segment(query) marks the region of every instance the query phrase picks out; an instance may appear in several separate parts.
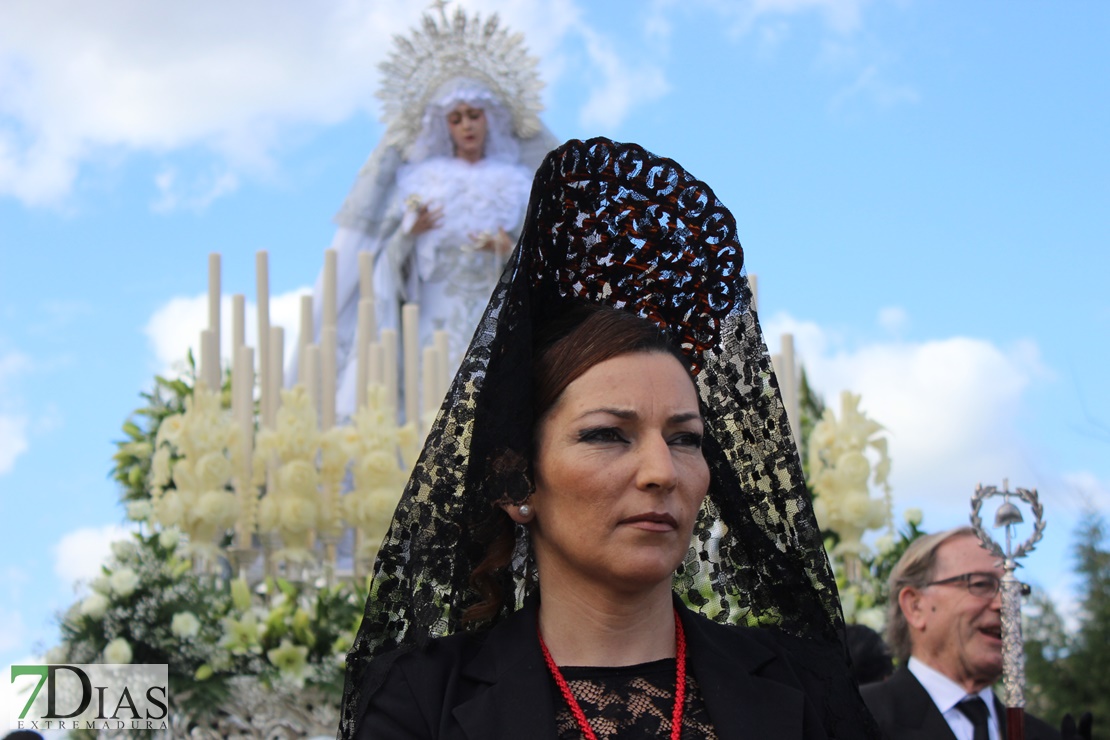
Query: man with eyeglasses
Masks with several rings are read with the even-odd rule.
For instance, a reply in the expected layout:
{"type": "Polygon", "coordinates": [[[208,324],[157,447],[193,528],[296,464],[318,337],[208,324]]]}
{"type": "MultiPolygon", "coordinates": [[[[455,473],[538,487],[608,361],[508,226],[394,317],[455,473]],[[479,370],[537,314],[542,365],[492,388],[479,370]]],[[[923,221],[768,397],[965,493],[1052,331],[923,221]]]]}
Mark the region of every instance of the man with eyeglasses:
{"type": "MultiPolygon", "coordinates": [[[[1006,740],[1004,710],[990,688],[1002,675],[1001,605],[999,589],[1003,572],[999,559],[983,548],[970,526],[917,538],[892,570],[889,582],[890,603],[886,636],[899,667],[888,680],[862,687],[861,694],[888,739],[897,740],[1006,740]]],[[[1061,735],[1045,722],[1026,714],[1026,739],[1031,740],[1057,740],[1061,735]]]]}

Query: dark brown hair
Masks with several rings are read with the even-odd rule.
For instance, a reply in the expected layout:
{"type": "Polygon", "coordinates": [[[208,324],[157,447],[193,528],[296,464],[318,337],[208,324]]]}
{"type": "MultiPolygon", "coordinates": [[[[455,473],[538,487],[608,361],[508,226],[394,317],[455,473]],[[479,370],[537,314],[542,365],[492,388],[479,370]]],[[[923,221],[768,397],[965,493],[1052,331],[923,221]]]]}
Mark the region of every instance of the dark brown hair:
{"type": "MultiPolygon", "coordinates": [[[[618,356],[634,353],[661,353],[673,355],[686,368],[689,362],[664,331],[650,321],[631,313],[599,304],[576,302],[566,310],[538,326],[534,335],[532,381],[534,433],[568,386],[594,366],[618,356]]],[[[515,543],[515,525],[500,506],[494,506],[483,525],[483,537],[487,542],[485,556],[470,574],[470,583],[482,599],[466,609],[463,616],[464,623],[482,622],[494,618],[500,611],[505,597],[502,577],[510,563],[515,543]]]]}

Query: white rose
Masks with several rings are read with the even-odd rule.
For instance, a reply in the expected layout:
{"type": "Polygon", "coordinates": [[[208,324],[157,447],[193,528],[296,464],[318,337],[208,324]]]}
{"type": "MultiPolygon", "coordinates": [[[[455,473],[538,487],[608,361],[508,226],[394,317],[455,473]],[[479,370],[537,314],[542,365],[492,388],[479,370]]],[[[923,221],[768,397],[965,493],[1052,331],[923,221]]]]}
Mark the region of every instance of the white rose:
{"type": "Polygon", "coordinates": [[[885,555],[889,553],[893,550],[895,543],[893,538],[890,534],[885,534],[876,539],[875,544],[875,548],[881,555],[885,555]]]}
{"type": "Polygon", "coordinates": [[[171,454],[169,446],[160,446],[155,452],[151,459],[151,485],[155,487],[163,487],[171,481],[171,454]]]}
{"type": "Polygon", "coordinates": [[[149,520],[153,513],[153,509],[150,502],[145,500],[130,502],[127,506],[127,515],[130,520],[140,522],[149,520]]]}
{"type": "Polygon", "coordinates": [[[175,414],[164,418],[159,427],[156,437],[156,445],[161,446],[163,442],[175,444],[180,435],[184,422],[184,418],[182,414],[175,414]]]}
{"type": "Polygon", "coordinates": [[[109,578],[110,587],[113,592],[122,597],[126,597],[132,594],[139,583],[139,578],[137,574],[129,568],[120,568],[112,573],[109,578]]]}
{"type": "Polygon", "coordinates": [[[107,644],[103,652],[104,663],[109,664],[129,664],[132,659],[132,650],[130,645],[123,637],[114,639],[107,644]]]}
{"type": "Polygon", "coordinates": [[[154,503],[154,512],[156,521],[165,527],[171,527],[183,523],[184,505],[178,490],[172,490],[167,492],[154,503]]]}
{"type": "Polygon", "coordinates": [[[197,462],[195,470],[200,487],[207,490],[224,488],[232,473],[232,468],[230,462],[222,452],[211,452],[200,458],[197,462]]]}
{"type": "Polygon", "coordinates": [[[316,526],[316,505],[314,501],[297,497],[289,497],[281,502],[280,506],[282,527],[291,532],[297,533],[304,532],[316,526]]]}
{"type": "Polygon", "coordinates": [[[125,560],[136,551],[136,547],[133,541],[127,540],[121,540],[109,544],[114,557],[118,560],[125,560]]]}
{"type": "Polygon", "coordinates": [[[171,633],[179,637],[187,639],[194,637],[198,634],[200,626],[200,620],[191,612],[185,611],[174,615],[171,622],[171,633]]]}
{"type": "Polygon", "coordinates": [[[280,512],[276,496],[270,495],[260,499],[258,511],[258,525],[260,532],[268,532],[272,531],[278,527],[280,522],[280,512]]]}
{"type": "Polygon", "coordinates": [[[905,510],[904,514],[904,518],[908,525],[915,527],[920,525],[923,519],[923,514],[920,508],[912,507],[905,510]]]}
{"type": "Polygon", "coordinates": [[[309,497],[317,495],[318,481],[318,474],[313,465],[304,460],[295,460],[282,466],[278,473],[278,480],[281,490],[292,494],[309,497]]]}
{"type": "Polygon", "coordinates": [[[98,575],[90,584],[90,586],[95,592],[107,595],[112,591],[108,577],[104,575],[98,575]]]}
{"type": "Polygon", "coordinates": [[[187,459],[180,459],[174,466],[172,476],[173,481],[176,489],[180,491],[190,491],[194,490],[198,487],[199,482],[193,466],[187,459]]]}
{"type": "Polygon", "coordinates": [[[159,544],[164,548],[168,550],[173,550],[177,545],[180,540],[180,531],[175,528],[167,528],[159,533],[159,544]]]}
{"type": "Polygon", "coordinates": [[[107,597],[100,593],[94,592],[84,599],[80,606],[80,613],[95,620],[101,619],[104,615],[110,603],[107,597]]]}
{"type": "Polygon", "coordinates": [[[206,492],[200,497],[197,507],[197,517],[204,522],[217,527],[229,526],[234,520],[237,513],[238,503],[234,495],[221,490],[211,490],[206,492]]]}

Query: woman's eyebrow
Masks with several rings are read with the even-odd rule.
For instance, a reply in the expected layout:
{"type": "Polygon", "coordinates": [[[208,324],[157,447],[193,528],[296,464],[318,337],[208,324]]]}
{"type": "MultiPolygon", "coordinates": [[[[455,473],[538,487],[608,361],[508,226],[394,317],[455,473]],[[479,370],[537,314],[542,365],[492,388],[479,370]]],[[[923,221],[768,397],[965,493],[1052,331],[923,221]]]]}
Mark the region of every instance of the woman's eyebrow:
{"type": "MultiPolygon", "coordinates": [[[[581,419],[594,414],[605,414],[626,420],[633,420],[637,419],[639,415],[635,410],[610,407],[600,407],[586,410],[576,418],[581,419]]],[[[690,411],[675,414],[668,418],[668,423],[682,423],[693,420],[703,420],[699,411],[690,411]]]]}

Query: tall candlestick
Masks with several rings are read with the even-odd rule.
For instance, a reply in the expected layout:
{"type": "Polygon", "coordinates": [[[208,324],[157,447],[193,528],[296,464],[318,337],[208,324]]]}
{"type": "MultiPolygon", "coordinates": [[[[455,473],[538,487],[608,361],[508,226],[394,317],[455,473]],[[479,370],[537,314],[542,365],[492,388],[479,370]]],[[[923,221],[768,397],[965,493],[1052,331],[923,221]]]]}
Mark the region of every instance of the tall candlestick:
{"type": "MultiPolygon", "coordinates": [[[[209,254],[208,263],[208,307],[209,323],[208,328],[214,332],[216,339],[216,348],[220,348],[220,312],[221,290],[221,258],[219,253],[214,252],[209,254]]],[[[217,366],[220,362],[218,352],[216,358],[217,366]]]]}
{"type": "Polygon", "coordinates": [[[319,345],[311,344],[304,349],[304,362],[302,366],[301,381],[306,391],[318,420],[320,407],[320,356],[319,345]]]}
{"type": "Polygon", "coordinates": [[[441,398],[446,395],[450,382],[453,369],[450,365],[449,338],[448,332],[444,330],[437,330],[433,332],[433,341],[437,349],[438,377],[438,388],[437,395],[441,398]]]}
{"type": "Polygon", "coordinates": [[[358,318],[356,332],[357,361],[356,370],[356,409],[362,408],[366,402],[366,388],[369,376],[369,344],[371,340],[372,323],[374,319],[374,308],[372,299],[363,298],[358,301],[358,318]]]}
{"type": "Polygon", "coordinates": [[[375,341],[369,343],[368,350],[368,370],[367,385],[384,385],[383,366],[383,362],[384,354],[382,344],[375,341]]]}
{"type": "Polygon", "coordinates": [[[273,396],[271,374],[269,291],[268,253],[263,249],[256,253],[256,264],[258,339],[258,360],[260,384],[261,388],[260,395],[262,425],[271,429],[274,421],[274,412],[269,403],[273,396]]]}
{"type": "Polygon", "coordinates": [[[756,274],[748,274],[747,279],[750,291],[752,295],[751,304],[751,309],[758,311],[758,280],[756,274]]]}
{"type": "Polygon", "coordinates": [[[337,250],[327,248],[325,255],[323,283],[322,327],[337,326],[337,250]]]}
{"type": "Polygon", "coordinates": [[[359,295],[360,299],[364,299],[375,300],[372,276],[373,258],[368,251],[360,251],[358,261],[359,269],[359,283],[360,291],[359,295]]]}
{"type": "MultiPolygon", "coordinates": [[[[299,324],[297,346],[297,362],[298,368],[303,368],[305,361],[305,348],[310,344],[314,343],[313,314],[313,298],[311,294],[301,295],[299,306],[299,324]]],[[[303,369],[299,369],[298,381],[303,375],[303,369]]]]}
{"type": "Polygon", "coordinates": [[[245,295],[241,294],[236,294],[232,296],[232,337],[231,356],[233,363],[235,356],[236,350],[240,347],[245,345],[245,295]]]}
{"type": "Polygon", "coordinates": [[[276,418],[280,405],[280,391],[284,384],[283,354],[284,348],[284,329],[278,325],[270,328],[269,357],[270,391],[271,395],[269,402],[270,412],[273,419],[272,423],[276,422],[276,418]]]}
{"type": "Polygon", "coordinates": [[[219,392],[219,365],[218,336],[212,329],[203,329],[200,336],[200,365],[197,379],[203,381],[208,390],[219,392]]]}
{"type": "Polygon", "coordinates": [[[795,440],[800,440],[800,412],[797,383],[797,376],[795,367],[794,342],[792,334],[784,333],[781,338],[781,363],[782,371],[778,376],[780,386],[791,432],[795,440]]]}
{"type": "Polygon", "coordinates": [[[405,413],[405,422],[419,422],[419,354],[418,336],[419,330],[419,305],[412,303],[407,303],[402,307],[403,357],[405,413]]]}
{"type": "Polygon", "coordinates": [[[320,406],[321,414],[321,428],[326,431],[334,427],[336,422],[337,361],[337,343],[336,328],[332,326],[324,326],[321,331],[321,341],[320,345],[321,357],[321,392],[320,406]]]}
{"type": "MultiPolygon", "coordinates": [[[[423,351],[422,379],[423,391],[423,415],[426,419],[437,410],[438,372],[438,350],[434,345],[425,347],[423,351]]],[[[423,429],[425,425],[421,424],[419,428],[423,429]]]]}
{"type": "Polygon", "coordinates": [[[398,406],[399,393],[398,372],[398,340],[396,331],[392,329],[384,329],[380,332],[382,351],[382,380],[386,391],[385,400],[389,407],[386,412],[391,414],[395,422],[398,406]]]}
{"type": "Polygon", "coordinates": [[[241,469],[235,473],[239,478],[237,489],[239,500],[239,513],[236,524],[236,546],[241,549],[251,548],[251,537],[254,525],[254,488],[252,482],[252,462],[254,429],[253,396],[254,367],[253,348],[242,345],[235,347],[233,356],[232,389],[233,419],[239,431],[241,450],[241,469]]]}

